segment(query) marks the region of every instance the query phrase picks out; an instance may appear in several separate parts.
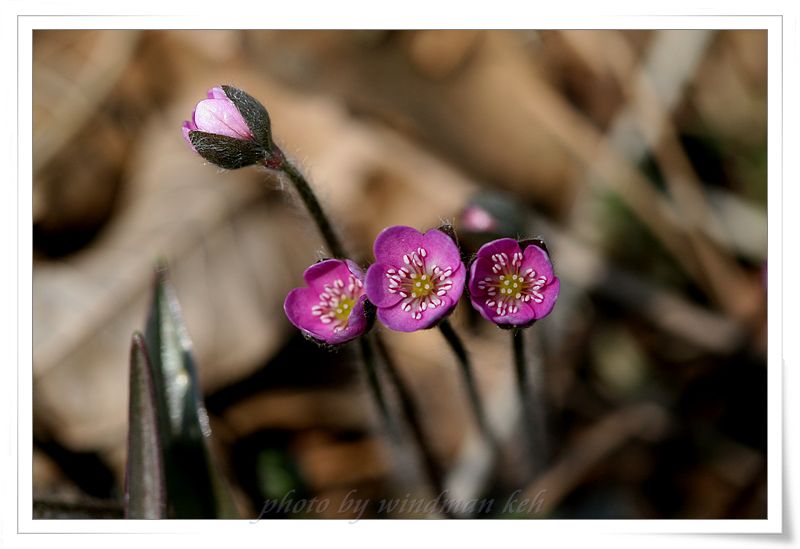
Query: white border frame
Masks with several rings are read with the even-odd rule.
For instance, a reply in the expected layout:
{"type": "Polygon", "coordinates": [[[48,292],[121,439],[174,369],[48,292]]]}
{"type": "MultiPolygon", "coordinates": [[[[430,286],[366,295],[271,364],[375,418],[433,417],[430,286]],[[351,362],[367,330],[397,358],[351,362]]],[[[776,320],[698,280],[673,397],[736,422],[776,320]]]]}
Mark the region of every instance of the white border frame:
{"type": "MultiPolygon", "coordinates": [[[[219,533],[252,536],[263,543],[265,533],[292,536],[298,527],[309,528],[307,521],[263,521],[257,524],[246,521],[61,521],[32,519],[32,471],[31,420],[32,360],[31,309],[24,305],[32,302],[31,170],[32,162],[32,33],[34,29],[63,28],[149,29],[236,28],[331,28],[330,7],[308,15],[301,24],[254,24],[255,19],[218,14],[213,16],[47,16],[34,6],[29,15],[18,15],[16,22],[18,84],[16,102],[18,110],[17,143],[17,162],[18,302],[18,358],[17,387],[6,385],[9,417],[17,417],[16,436],[10,447],[17,449],[17,533],[219,533]]],[[[582,533],[779,533],[782,529],[783,502],[782,383],[782,283],[783,47],[783,16],[671,16],[580,17],[536,16],[534,27],[544,29],[572,28],[615,29],[664,28],[764,29],[768,30],[768,130],[769,292],[768,391],[768,518],[764,520],[650,520],[502,521],[503,535],[542,535],[546,538],[582,533]]],[[[344,521],[318,521],[312,529],[322,531],[322,536],[333,534],[378,536],[384,546],[393,546],[396,541],[404,542],[408,521],[362,521],[354,525],[344,521]]],[[[420,532],[445,531],[491,543],[497,543],[496,534],[484,526],[497,521],[414,521],[414,530],[420,532]]],[[[501,21],[491,17],[459,25],[457,13],[444,27],[510,28],[505,18],[501,21]]],[[[388,26],[385,20],[344,26],[351,28],[420,28],[419,22],[398,17],[388,26]]]]}

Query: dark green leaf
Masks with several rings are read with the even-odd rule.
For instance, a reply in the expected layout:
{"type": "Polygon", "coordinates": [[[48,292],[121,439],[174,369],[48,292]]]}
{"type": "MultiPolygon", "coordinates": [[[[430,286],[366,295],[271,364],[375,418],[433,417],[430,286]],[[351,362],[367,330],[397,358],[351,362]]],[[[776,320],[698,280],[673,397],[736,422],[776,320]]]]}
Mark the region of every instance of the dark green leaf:
{"type": "Polygon", "coordinates": [[[142,335],[136,332],[133,337],[130,355],[128,452],[126,475],[125,516],[131,519],[153,519],[166,518],[166,497],[163,456],[157,408],[153,371],[142,335]]]}
{"type": "Polygon", "coordinates": [[[210,444],[211,432],[200,389],[189,336],[173,289],[168,280],[166,268],[157,270],[153,300],[146,328],[146,344],[154,368],[160,425],[164,434],[165,465],[168,509],[171,518],[236,518],[236,513],[225,483],[214,464],[210,444]]]}

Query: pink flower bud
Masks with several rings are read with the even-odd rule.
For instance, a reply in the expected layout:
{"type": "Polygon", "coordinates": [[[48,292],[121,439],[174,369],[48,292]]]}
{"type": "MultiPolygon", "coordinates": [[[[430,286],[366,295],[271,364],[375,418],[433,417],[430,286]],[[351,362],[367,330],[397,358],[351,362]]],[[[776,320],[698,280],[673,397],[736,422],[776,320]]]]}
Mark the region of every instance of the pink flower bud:
{"type": "Polygon", "coordinates": [[[264,106],[245,92],[230,86],[213,87],[207,94],[207,98],[198,103],[190,120],[184,122],[182,130],[184,138],[191,148],[211,163],[226,169],[235,169],[263,162],[270,167],[278,167],[283,157],[272,142],[269,116],[264,106]]]}

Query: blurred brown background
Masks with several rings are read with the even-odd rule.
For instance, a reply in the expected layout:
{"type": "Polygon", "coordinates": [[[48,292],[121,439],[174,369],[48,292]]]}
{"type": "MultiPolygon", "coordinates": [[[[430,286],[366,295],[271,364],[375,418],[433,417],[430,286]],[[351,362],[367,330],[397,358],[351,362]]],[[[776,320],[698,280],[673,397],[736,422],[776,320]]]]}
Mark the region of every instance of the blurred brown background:
{"type": "MultiPolygon", "coordinates": [[[[347,349],[329,356],[302,339],[283,316],[282,300],[324,248],[305,212],[275,175],[253,169],[222,173],[191,152],[181,137],[180,125],[209,88],[224,82],[241,88],[266,104],[278,143],[300,163],[361,262],[370,261],[373,237],[385,226],[402,223],[423,230],[458,216],[474,196],[501,196],[520,211],[524,235],[546,239],[563,287],[554,313],[529,331],[538,400],[544,413],[548,441],[537,458],[540,475],[524,488],[530,495],[547,490],[538,518],[762,518],[766,516],[766,31],[424,31],[34,31],[33,236],[34,499],[55,506],[96,504],[117,512],[124,482],[129,341],[133,330],[143,328],[155,260],[167,259],[194,343],[217,449],[243,516],[256,516],[264,501],[290,491],[338,500],[355,488],[364,499],[426,492],[412,457],[397,457],[383,436],[353,355],[347,349]]],[[[468,498],[487,493],[503,497],[508,487],[465,468],[477,439],[453,358],[436,330],[409,334],[385,334],[419,403],[454,490],[468,498]]],[[[464,301],[453,317],[473,353],[479,382],[512,466],[521,462],[508,334],[477,319],[464,301]]]]}

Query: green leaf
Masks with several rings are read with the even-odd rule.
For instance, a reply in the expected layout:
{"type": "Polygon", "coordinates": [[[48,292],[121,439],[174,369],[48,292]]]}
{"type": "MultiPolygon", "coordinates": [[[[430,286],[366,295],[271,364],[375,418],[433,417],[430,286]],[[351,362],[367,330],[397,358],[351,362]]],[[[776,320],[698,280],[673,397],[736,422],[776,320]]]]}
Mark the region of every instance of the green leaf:
{"type": "Polygon", "coordinates": [[[132,519],[157,519],[166,517],[166,497],[164,467],[153,371],[142,335],[138,332],[133,335],[130,356],[129,412],[128,453],[126,473],[125,502],[125,517],[132,519]]]}
{"type": "Polygon", "coordinates": [[[156,273],[153,299],[147,323],[145,342],[153,365],[160,424],[163,433],[168,510],[170,518],[238,518],[225,481],[214,464],[210,444],[211,432],[199,385],[191,343],[174,291],[169,282],[166,267],[160,267],[156,273]]]}

